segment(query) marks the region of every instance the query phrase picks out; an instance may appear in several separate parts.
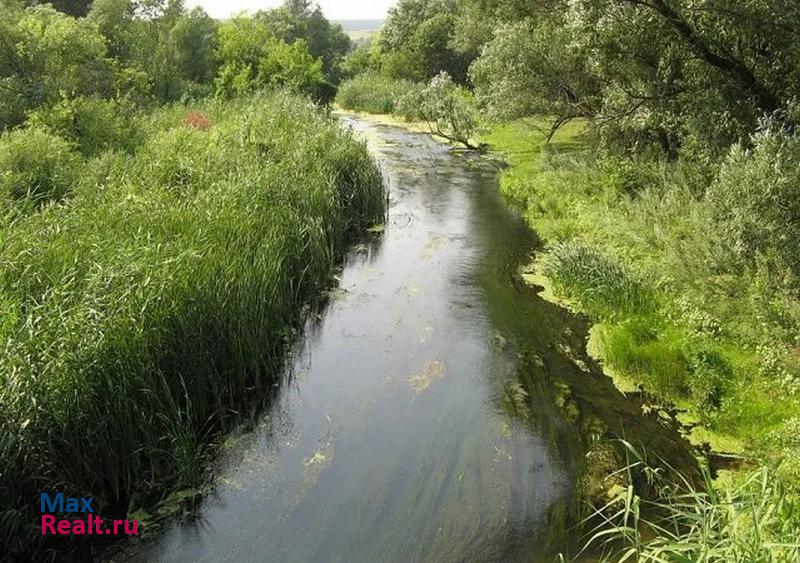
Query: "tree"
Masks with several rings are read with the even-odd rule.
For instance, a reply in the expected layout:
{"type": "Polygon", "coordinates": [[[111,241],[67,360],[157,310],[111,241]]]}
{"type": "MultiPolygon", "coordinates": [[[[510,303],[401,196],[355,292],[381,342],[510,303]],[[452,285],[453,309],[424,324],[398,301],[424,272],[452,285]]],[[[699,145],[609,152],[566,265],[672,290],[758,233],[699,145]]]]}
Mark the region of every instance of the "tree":
{"type": "Polygon", "coordinates": [[[98,94],[105,96],[113,94],[114,76],[112,63],[109,59],[104,38],[92,24],[84,20],[77,20],[58,11],[49,6],[36,6],[25,10],[9,9],[0,25],[0,88],[3,92],[0,108],[1,127],[18,125],[24,118],[25,112],[40,106],[55,103],[64,96],[73,97],[98,94]]]}
{"type": "Polygon", "coordinates": [[[478,114],[471,94],[464,88],[456,84],[446,72],[441,72],[419,93],[412,91],[398,102],[397,113],[418,114],[426,121],[432,134],[474,150],[482,147],[474,143],[472,139],[477,132],[478,126],[478,114]]]}
{"type": "Polygon", "coordinates": [[[388,18],[378,38],[377,42],[384,56],[384,72],[392,77],[421,81],[429,80],[444,71],[459,82],[464,82],[467,77],[467,71],[471,58],[453,48],[454,31],[456,23],[457,4],[455,0],[402,0],[390,10],[388,18]]]}
{"type": "Polygon", "coordinates": [[[694,149],[718,155],[738,140],[747,139],[763,115],[774,114],[791,126],[787,111],[800,77],[797,21],[800,21],[800,6],[790,0],[706,0],[699,2],[684,0],[623,0],[616,2],[601,0],[582,0],[571,5],[569,17],[573,23],[574,39],[586,48],[592,64],[605,83],[600,121],[616,144],[630,147],[655,142],[674,157],[687,140],[694,139],[694,149]]]}
{"type": "Polygon", "coordinates": [[[325,79],[322,60],[311,56],[306,41],[299,39],[290,44],[275,37],[263,18],[238,16],[221,25],[218,34],[217,60],[220,68],[215,84],[218,95],[228,97],[263,88],[286,87],[327,102],[332,96],[329,83],[325,79]]]}
{"type": "Polygon", "coordinates": [[[307,43],[309,51],[313,57],[322,59],[324,71],[328,80],[333,83],[339,83],[342,73],[340,66],[351,45],[349,37],[338,24],[330,24],[318,6],[311,10],[311,3],[303,0],[287,0],[282,7],[258,12],[254,17],[264,23],[274,37],[290,45],[301,38],[307,43]]]}
{"type": "Polygon", "coordinates": [[[57,10],[74,17],[83,17],[87,15],[91,7],[92,0],[36,0],[30,3],[31,5],[40,4],[50,4],[57,10]]]}
{"type": "Polygon", "coordinates": [[[513,119],[535,115],[548,115],[554,117],[549,133],[548,140],[564,124],[578,117],[594,117],[598,111],[599,82],[587,67],[585,53],[571,46],[569,31],[562,22],[544,20],[538,24],[529,19],[518,23],[501,26],[478,60],[471,66],[471,76],[478,100],[484,105],[492,116],[499,119],[513,119]]]}
{"type": "Polygon", "coordinates": [[[170,32],[170,39],[179,71],[185,79],[198,83],[211,83],[216,73],[215,51],[217,46],[217,33],[218,25],[216,21],[208,16],[201,8],[197,7],[179,20],[170,32]]]}

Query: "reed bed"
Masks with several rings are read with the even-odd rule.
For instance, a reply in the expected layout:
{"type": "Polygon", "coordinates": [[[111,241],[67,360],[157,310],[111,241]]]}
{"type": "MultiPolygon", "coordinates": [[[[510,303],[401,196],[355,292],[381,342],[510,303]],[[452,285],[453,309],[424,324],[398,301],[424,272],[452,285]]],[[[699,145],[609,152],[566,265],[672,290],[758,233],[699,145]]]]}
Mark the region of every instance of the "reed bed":
{"type": "Polygon", "coordinates": [[[203,474],[209,443],[215,434],[240,422],[248,406],[269,393],[303,312],[329,283],[349,238],[383,219],[385,198],[380,174],[365,147],[322,111],[302,99],[283,93],[224,103],[210,101],[198,107],[171,106],[140,120],[147,139],[134,154],[111,150],[83,163],[78,180],[64,189],[65,197],[34,209],[7,199],[0,231],[0,475],[0,553],[43,560],[48,554],[37,550],[37,493],[58,490],[70,496],[92,496],[101,515],[119,517],[160,501],[170,491],[196,484],[203,474]],[[205,127],[193,127],[185,120],[192,110],[201,113],[205,127]]]}

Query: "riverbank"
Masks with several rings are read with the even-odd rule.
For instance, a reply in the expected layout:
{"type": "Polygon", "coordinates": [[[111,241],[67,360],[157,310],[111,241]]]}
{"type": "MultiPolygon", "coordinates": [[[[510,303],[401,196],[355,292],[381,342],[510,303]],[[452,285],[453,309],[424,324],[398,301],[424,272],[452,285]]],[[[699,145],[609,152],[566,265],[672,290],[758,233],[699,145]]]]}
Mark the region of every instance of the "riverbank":
{"type": "MultiPolygon", "coordinates": [[[[537,123],[517,122],[496,126],[482,138],[510,164],[501,180],[501,191],[522,208],[528,222],[544,238],[549,250],[536,258],[526,277],[533,283],[549,285],[551,296],[569,300],[569,305],[592,318],[596,324],[588,347],[623,390],[642,388],[656,401],[677,407],[694,443],[703,450],[740,456],[743,467],[761,463],[775,467],[790,488],[800,487],[798,428],[800,402],[765,360],[764,333],[772,329],[764,307],[794,307],[786,293],[759,285],[761,280],[747,280],[730,272],[712,271],[708,254],[714,252],[716,243],[704,225],[704,200],[676,190],[659,190],[659,184],[676,181],[671,170],[631,170],[627,162],[600,159],[582,143],[585,125],[574,121],[559,131],[548,145],[537,123]]],[[[784,346],[775,338],[774,356],[782,354],[784,346]]]]}

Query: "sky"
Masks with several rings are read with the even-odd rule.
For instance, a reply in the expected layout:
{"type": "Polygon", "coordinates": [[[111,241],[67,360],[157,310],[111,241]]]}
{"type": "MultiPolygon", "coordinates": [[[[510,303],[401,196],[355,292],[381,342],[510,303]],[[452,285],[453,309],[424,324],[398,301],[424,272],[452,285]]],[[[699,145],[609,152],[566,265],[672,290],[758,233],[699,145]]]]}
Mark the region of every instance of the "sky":
{"type": "MultiPolygon", "coordinates": [[[[384,18],[390,6],[394,4],[396,0],[317,0],[327,18],[335,20],[348,19],[375,19],[384,18]]],[[[278,6],[282,4],[282,0],[186,0],[185,5],[188,7],[201,6],[214,18],[227,18],[234,14],[244,10],[249,11],[254,11],[278,6]]]]}

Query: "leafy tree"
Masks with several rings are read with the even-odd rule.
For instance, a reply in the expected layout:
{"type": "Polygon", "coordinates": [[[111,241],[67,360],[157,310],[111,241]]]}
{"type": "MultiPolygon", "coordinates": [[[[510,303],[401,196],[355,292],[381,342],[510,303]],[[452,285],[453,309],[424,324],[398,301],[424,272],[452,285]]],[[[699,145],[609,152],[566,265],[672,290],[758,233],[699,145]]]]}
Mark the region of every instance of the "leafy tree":
{"type": "Polygon", "coordinates": [[[616,135],[609,137],[625,145],[639,145],[650,137],[672,155],[690,138],[698,139],[697,148],[717,153],[752,132],[763,114],[786,115],[787,105],[794,95],[800,58],[796,21],[800,21],[800,6],[789,0],[735,2],[731,0],[692,2],[685,0],[626,0],[612,3],[599,0],[582,0],[571,5],[569,16],[574,25],[574,40],[587,48],[591,62],[606,84],[601,118],[616,135]]]}
{"type": "Polygon", "coordinates": [[[301,39],[290,44],[275,38],[264,19],[239,16],[221,25],[218,34],[217,58],[221,68],[215,82],[217,94],[228,97],[262,88],[284,86],[326,101],[333,95],[325,78],[322,60],[314,58],[309,52],[307,43],[301,39]]]}
{"type": "Polygon", "coordinates": [[[98,95],[109,95],[113,92],[114,76],[111,62],[108,58],[104,39],[93,25],[84,20],[77,20],[58,11],[49,6],[38,6],[24,10],[10,8],[0,26],[0,87],[3,91],[0,107],[0,126],[7,127],[21,123],[27,110],[56,102],[63,96],[98,95]]]}
{"type": "Polygon", "coordinates": [[[88,19],[96,24],[107,40],[110,53],[124,69],[123,76],[132,79],[122,82],[126,86],[135,85],[139,96],[150,95],[161,101],[179,100],[185,89],[184,69],[174,72],[179,65],[177,46],[172,40],[171,32],[185,14],[182,0],[95,0],[88,19]],[[143,89],[142,82],[146,85],[143,89]]]}
{"type": "Polygon", "coordinates": [[[28,3],[31,5],[42,4],[50,4],[57,10],[72,16],[75,17],[83,17],[87,15],[90,9],[93,0],[34,0],[28,3]]]}
{"type": "Polygon", "coordinates": [[[383,71],[390,76],[423,81],[434,77],[443,71],[462,83],[466,80],[470,58],[457,50],[452,46],[456,21],[457,4],[455,0],[401,0],[391,11],[378,39],[378,44],[384,55],[383,71]]]}
{"type": "Polygon", "coordinates": [[[477,132],[479,120],[477,111],[472,96],[469,91],[455,83],[447,73],[442,72],[431,80],[427,87],[418,92],[412,91],[398,102],[396,113],[410,115],[417,115],[427,122],[431,132],[436,135],[471,149],[477,149],[481,147],[473,143],[472,139],[477,132]]]}
{"type": "Polygon", "coordinates": [[[459,52],[467,54],[473,59],[480,55],[483,46],[492,41],[498,26],[536,18],[541,15],[546,16],[558,12],[558,8],[563,4],[562,0],[459,0],[453,40],[453,45],[459,52]]]}
{"type": "Polygon", "coordinates": [[[130,0],[95,0],[87,17],[99,30],[106,39],[110,55],[121,62],[129,62],[131,58],[133,47],[132,43],[134,38],[133,27],[133,20],[135,13],[135,4],[130,0]]]}
{"type": "Polygon", "coordinates": [[[367,42],[359,44],[353,49],[348,54],[343,60],[340,68],[346,77],[354,77],[360,74],[376,72],[381,68],[381,54],[377,45],[371,42],[367,42]]]}
{"type": "Polygon", "coordinates": [[[478,60],[471,66],[471,77],[476,89],[476,95],[492,116],[499,119],[513,119],[533,115],[553,115],[554,119],[549,134],[550,138],[564,124],[577,117],[594,117],[597,113],[599,81],[589,70],[585,53],[570,44],[571,40],[568,29],[560,21],[544,20],[537,24],[529,19],[518,23],[501,26],[478,60]]]}
{"type": "Polygon", "coordinates": [[[319,7],[311,8],[311,3],[303,0],[287,0],[282,7],[256,13],[255,18],[263,21],[274,37],[289,44],[301,39],[307,43],[309,51],[313,57],[322,59],[325,73],[329,81],[336,83],[340,81],[342,74],[340,66],[351,45],[349,37],[338,24],[332,24],[327,20],[319,7]]]}
{"type": "Polygon", "coordinates": [[[214,54],[217,44],[217,22],[208,16],[201,8],[197,7],[179,20],[170,32],[170,39],[173,48],[178,70],[185,79],[199,83],[211,83],[216,73],[216,63],[214,54]]]}

